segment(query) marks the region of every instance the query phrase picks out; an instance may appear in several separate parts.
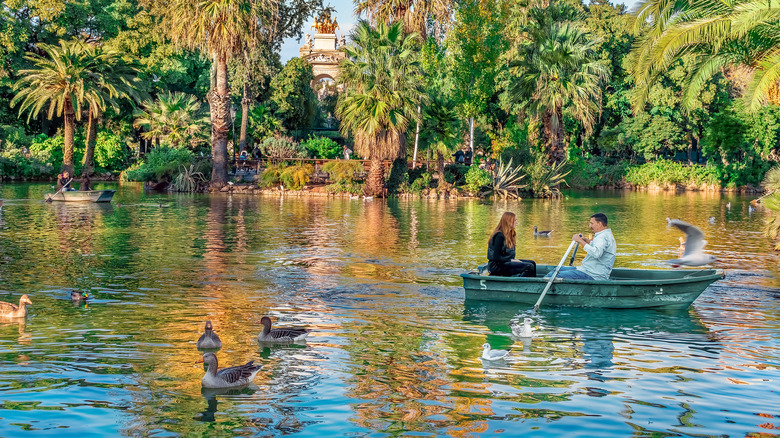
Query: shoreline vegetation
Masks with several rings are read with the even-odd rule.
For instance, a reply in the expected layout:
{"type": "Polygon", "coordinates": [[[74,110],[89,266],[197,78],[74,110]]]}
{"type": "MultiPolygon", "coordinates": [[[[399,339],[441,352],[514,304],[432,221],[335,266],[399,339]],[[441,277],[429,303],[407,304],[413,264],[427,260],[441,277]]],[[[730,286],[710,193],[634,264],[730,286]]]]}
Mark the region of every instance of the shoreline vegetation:
{"type": "MultiPolygon", "coordinates": [[[[355,11],[336,11],[319,0],[228,0],[221,2],[128,0],[119,7],[106,8],[99,0],[82,0],[50,8],[49,2],[7,2],[0,15],[0,178],[4,180],[51,179],[65,169],[73,175],[119,175],[120,181],[138,181],[180,192],[230,191],[239,181],[230,170],[252,160],[265,160],[257,185],[295,191],[322,183],[326,192],[368,197],[401,196],[473,196],[509,199],[558,197],[562,188],[629,188],[636,190],[774,191],[780,183],[780,106],[780,38],[770,38],[780,21],[775,4],[738,0],[727,5],[711,0],[672,3],[656,0],[641,2],[635,11],[611,2],[487,0],[442,3],[369,0],[354,3],[355,11]],[[310,18],[316,17],[315,31],[305,39],[300,56],[281,62],[283,40],[303,37],[310,18]],[[310,62],[337,51],[338,72],[316,73],[310,62]],[[359,19],[351,29],[334,38],[337,12],[343,17],[356,13],[359,19]]],[[[780,195],[775,192],[762,203],[780,216],[780,195]]],[[[771,237],[780,234],[779,218],[767,230],[771,237]]]]}

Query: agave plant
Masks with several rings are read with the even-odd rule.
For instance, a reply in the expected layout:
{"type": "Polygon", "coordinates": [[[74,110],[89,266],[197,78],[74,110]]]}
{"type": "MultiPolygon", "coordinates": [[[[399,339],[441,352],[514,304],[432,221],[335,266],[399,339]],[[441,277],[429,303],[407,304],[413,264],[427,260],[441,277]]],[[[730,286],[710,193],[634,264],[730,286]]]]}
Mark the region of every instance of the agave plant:
{"type": "Polygon", "coordinates": [[[519,182],[526,176],[520,174],[522,170],[522,166],[512,167],[512,158],[506,166],[501,160],[496,169],[491,176],[491,181],[486,186],[488,190],[481,193],[482,197],[491,194],[501,197],[503,199],[519,199],[519,190],[525,188],[526,184],[520,185],[519,182]]]}
{"type": "Polygon", "coordinates": [[[200,184],[206,181],[205,177],[201,172],[195,171],[195,165],[191,164],[189,168],[182,166],[181,171],[174,179],[169,188],[171,191],[182,192],[195,192],[200,184]]]}
{"type": "Polygon", "coordinates": [[[528,190],[532,193],[534,197],[556,197],[562,195],[559,188],[560,184],[565,183],[565,178],[571,171],[563,171],[564,162],[554,163],[551,166],[545,163],[547,157],[540,155],[535,163],[529,169],[527,173],[530,179],[528,190]]]}

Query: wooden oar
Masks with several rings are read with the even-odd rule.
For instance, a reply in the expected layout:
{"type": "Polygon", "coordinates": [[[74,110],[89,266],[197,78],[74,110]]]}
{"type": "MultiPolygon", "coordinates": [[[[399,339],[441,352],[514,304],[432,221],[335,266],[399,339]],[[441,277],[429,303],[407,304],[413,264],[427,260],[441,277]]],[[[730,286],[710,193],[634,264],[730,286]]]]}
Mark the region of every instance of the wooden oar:
{"type": "Polygon", "coordinates": [[[534,306],[534,312],[537,311],[544,297],[550,288],[553,281],[556,277],[567,257],[570,252],[577,242],[572,241],[563,257],[550,278],[545,288],[534,306]]]}
{"type": "Polygon", "coordinates": [[[45,200],[45,202],[52,202],[54,196],[55,196],[61,192],[72,180],[72,179],[73,178],[69,179],[67,183],[62,186],[59,190],[45,200]]]}

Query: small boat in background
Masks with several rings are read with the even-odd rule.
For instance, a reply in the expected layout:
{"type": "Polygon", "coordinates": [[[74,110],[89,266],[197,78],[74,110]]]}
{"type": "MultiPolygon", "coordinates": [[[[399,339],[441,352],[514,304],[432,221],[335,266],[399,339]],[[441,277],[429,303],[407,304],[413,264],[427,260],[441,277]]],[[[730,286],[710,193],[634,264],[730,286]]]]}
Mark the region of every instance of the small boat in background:
{"type": "MultiPolygon", "coordinates": [[[[552,285],[545,298],[544,304],[583,307],[610,308],[649,308],[653,307],[676,308],[686,308],[712,283],[725,277],[721,269],[660,270],[616,268],[611,271],[610,280],[580,280],[560,278],[554,279],[552,285]]],[[[466,299],[488,301],[502,301],[523,303],[532,305],[536,302],[549,280],[543,276],[557,266],[537,265],[537,277],[506,277],[481,275],[477,272],[462,273],[466,299]]]]}
{"type": "Polygon", "coordinates": [[[105,203],[110,202],[115,194],[116,190],[93,190],[91,191],[61,191],[53,195],[51,194],[46,194],[44,199],[59,202],[82,202],[105,203]]]}

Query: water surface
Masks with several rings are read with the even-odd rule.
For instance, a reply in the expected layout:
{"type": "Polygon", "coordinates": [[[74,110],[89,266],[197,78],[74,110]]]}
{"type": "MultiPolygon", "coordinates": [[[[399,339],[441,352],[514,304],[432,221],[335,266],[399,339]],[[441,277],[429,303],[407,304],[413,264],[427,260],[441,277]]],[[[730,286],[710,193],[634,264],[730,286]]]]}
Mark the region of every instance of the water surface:
{"type": "Polygon", "coordinates": [[[0,300],[15,302],[26,292],[34,303],[25,321],[0,321],[0,436],[279,436],[470,436],[474,435],[691,436],[778,434],[779,420],[780,337],[778,259],[761,231],[767,212],[748,213],[748,198],[735,195],[614,192],[569,193],[561,200],[527,200],[517,203],[467,201],[311,199],[152,194],[135,185],[121,185],[112,205],[47,204],[40,201],[49,184],[10,184],[0,187],[0,300]],[[728,277],[710,287],[688,310],[671,312],[640,310],[589,310],[543,307],[537,315],[521,305],[465,301],[459,273],[484,262],[488,235],[505,209],[518,213],[518,255],[553,265],[560,260],[574,232],[587,232],[588,217],[597,210],[607,214],[620,249],[615,266],[657,268],[676,254],[678,232],[666,229],[666,217],[678,217],[701,226],[728,277]],[[264,365],[253,386],[233,391],[202,391],[196,343],[206,320],[212,321],[225,346],[217,354],[222,367],[256,360],[264,365]],[[278,325],[306,325],[314,330],[305,345],[261,346],[255,340],[263,315],[270,315],[278,325]],[[529,344],[513,338],[508,324],[533,315],[538,336],[529,344]],[[490,363],[479,359],[483,342],[511,351],[507,360],[490,363]],[[69,301],[70,289],[87,290],[93,299],[86,305],[69,301]],[[532,225],[555,230],[550,238],[533,238],[532,225]]]}

